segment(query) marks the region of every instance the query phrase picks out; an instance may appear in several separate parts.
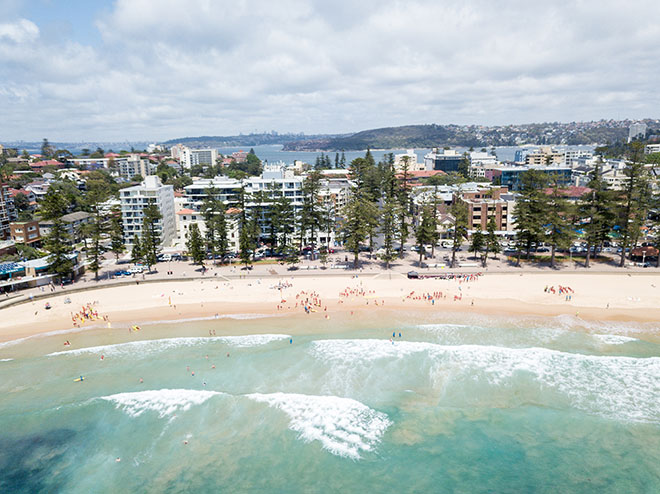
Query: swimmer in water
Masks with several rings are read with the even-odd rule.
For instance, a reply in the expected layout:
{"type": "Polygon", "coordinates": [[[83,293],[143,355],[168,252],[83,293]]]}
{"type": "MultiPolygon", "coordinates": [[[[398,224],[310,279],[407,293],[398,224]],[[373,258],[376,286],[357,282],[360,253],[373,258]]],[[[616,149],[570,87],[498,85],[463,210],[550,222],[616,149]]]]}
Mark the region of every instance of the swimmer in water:
{"type": "Polygon", "coordinates": [[[139,380],[139,383],[143,383],[143,379],[141,377],[139,380]]]}

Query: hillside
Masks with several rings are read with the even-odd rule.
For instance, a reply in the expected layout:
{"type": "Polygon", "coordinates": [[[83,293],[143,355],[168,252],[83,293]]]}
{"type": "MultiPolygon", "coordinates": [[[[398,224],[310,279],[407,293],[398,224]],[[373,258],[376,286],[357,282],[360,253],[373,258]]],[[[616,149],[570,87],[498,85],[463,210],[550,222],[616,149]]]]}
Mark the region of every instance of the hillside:
{"type": "MultiPolygon", "coordinates": [[[[500,126],[477,126],[441,125],[431,124],[381,128],[362,131],[351,135],[317,139],[297,139],[285,144],[285,150],[309,151],[321,150],[325,151],[403,148],[423,148],[447,146],[473,147],[510,146],[525,144],[564,144],[569,145],[596,144],[620,141],[627,138],[629,125],[634,122],[627,120],[617,121],[611,120],[563,123],[540,123],[500,126]]],[[[646,119],[645,121],[651,130],[660,128],[660,119],[646,119]]]]}
{"type": "Polygon", "coordinates": [[[305,141],[309,140],[322,139],[328,140],[338,135],[316,135],[294,134],[280,134],[276,132],[269,133],[249,134],[242,134],[231,136],[206,136],[177,138],[166,141],[162,144],[169,146],[180,143],[193,148],[242,146],[246,147],[262,145],[280,144],[284,144],[293,140],[301,140],[305,141]]]}

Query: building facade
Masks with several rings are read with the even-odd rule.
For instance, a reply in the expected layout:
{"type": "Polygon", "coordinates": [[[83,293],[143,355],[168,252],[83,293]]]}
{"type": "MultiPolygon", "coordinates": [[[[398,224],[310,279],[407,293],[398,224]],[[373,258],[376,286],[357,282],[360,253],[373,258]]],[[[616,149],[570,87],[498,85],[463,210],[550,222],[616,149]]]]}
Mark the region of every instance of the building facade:
{"type": "Polygon", "coordinates": [[[22,244],[37,247],[41,244],[41,238],[39,226],[39,223],[36,219],[31,221],[21,222],[12,222],[10,225],[10,236],[13,241],[18,244],[22,244]]]}
{"type": "Polygon", "coordinates": [[[169,246],[176,236],[176,225],[174,203],[174,191],[172,185],[163,185],[157,176],[147,176],[141,184],[120,190],[121,209],[125,243],[131,246],[134,242],[134,238],[142,236],[144,208],[150,204],[156,205],[162,217],[156,224],[156,229],[160,236],[162,246],[169,246]]]}
{"type": "Polygon", "coordinates": [[[394,166],[396,171],[400,173],[403,169],[404,163],[407,159],[408,171],[422,171],[426,169],[424,162],[418,162],[418,158],[416,152],[415,154],[414,149],[407,149],[405,153],[397,154],[394,157],[394,166]]]}
{"type": "Polygon", "coordinates": [[[462,160],[463,156],[454,150],[448,149],[438,150],[438,148],[433,148],[432,152],[425,155],[424,160],[425,170],[441,170],[445,172],[457,171],[462,160]]]}
{"type": "Polygon", "coordinates": [[[521,190],[521,175],[525,172],[531,169],[538,170],[549,175],[557,177],[560,186],[566,186],[571,183],[572,171],[570,167],[560,166],[502,166],[486,172],[486,178],[495,181],[499,181],[499,185],[507,187],[511,191],[517,191],[521,190]]]}
{"type": "MultiPolygon", "coordinates": [[[[70,238],[69,243],[76,243],[81,241],[84,235],[81,229],[82,226],[92,221],[92,214],[82,211],[70,213],[60,217],[63,223],[64,229],[70,238]]],[[[53,220],[39,220],[39,227],[40,235],[43,237],[47,236],[51,232],[53,225],[53,220]]]]}
{"type": "Polygon", "coordinates": [[[475,191],[465,192],[456,195],[455,200],[463,202],[467,206],[468,216],[468,229],[484,231],[487,229],[487,225],[491,218],[495,218],[496,230],[501,231],[510,231],[512,227],[509,222],[510,212],[513,208],[512,197],[508,196],[508,191],[506,187],[500,188],[486,188],[475,191]]]}
{"type": "Polygon", "coordinates": [[[0,239],[7,239],[10,235],[10,223],[16,219],[17,219],[17,214],[15,209],[12,195],[11,195],[9,187],[3,184],[0,184],[0,239]]]}
{"type": "Polygon", "coordinates": [[[180,162],[183,168],[189,169],[193,166],[202,165],[215,165],[218,156],[217,149],[212,148],[200,149],[192,149],[185,147],[183,147],[180,152],[180,162]]]}

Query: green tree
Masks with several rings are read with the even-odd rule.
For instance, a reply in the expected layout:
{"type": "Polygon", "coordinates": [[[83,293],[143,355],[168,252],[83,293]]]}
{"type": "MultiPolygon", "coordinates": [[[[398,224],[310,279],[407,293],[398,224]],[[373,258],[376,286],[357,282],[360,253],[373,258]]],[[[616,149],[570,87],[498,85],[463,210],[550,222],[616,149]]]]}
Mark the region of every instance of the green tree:
{"type": "Polygon", "coordinates": [[[501,247],[498,239],[496,233],[497,228],[494,216],[491,216],[488,221],[487,226],[486,249],[485,255],[483,261],[483,266],[486,267],[487,261],[487,257],[489,252],[496,255],[501,251],[501,247]]]}
{"type": "Polygon", "coordinates": [[[224,203],[218,199],[218,191],[214,188],[207,189],[207,197],[202,205],[202,212],[206,226],[206,248],[212,255],[214,260],[218,254],[222,259],[227,255],[228,249],[227,226],[224,203]]]}
{"type": "Polygon", "coordinates": [[[451,266],[452,268],[456,267],[456,253],[462,244],[463,240],[467,237],[468,212],[467,207],[462,201],[457,199],[454,202],[451,207],[450,212],[454,219],[452,230],[452,249],[451,266]]]}
{"type": "Polygon", "coordinates": [[[542,238],[551,246],[551,254],[550,267],[555,269],[555,255],[558,248],[565,249],[570,247],[573,231],[567,220],[568,210],[568,204],[562,191],[559,186],[558,178],[555,176],[551,178],[551,185],[550,194],[546,194],[545,207],[545,211],[543,216],[545,233],[542,238]]]}
{"type": "Polygon", "coordinates": [[[61,189],[56,185],[50,187],[48,191],[45,195],[40,205],[40,209],[43,219],[50,221],[52,225],[49,232],[45,236],[43,240],[43,247],[49,253],[50,271],[56,275],[56,279],[60,280],[71,273],[73,267],[73,263],[68,254],[71,250],[70,243],[71,239],[62,220],[62,216],[67,212],[68,206],[66,195],[61,193],[61,189]]]}
{"type": "Polygon", "coordinates": [[[111,213],[109,231],[111,246],[111,250],[115,256],[115,260],[118,261],[119,257],[124,251],[126,247],[124,243],[123,234],[123,228],[121,212],[119,207],[116,206],[112,208],[111,213]]]}
{"type": "Polygon", "coordinates": [[[614,197],[611,191],[608,190],[606,181],[602,180],[600,163],[597,163],[592,172],[588,186],[591,190],[584,195],[581,199],[578,208],[578,215],[586,222],[583,228],[585,233],[584,238],[587,244],[587,249],[585,261],[585,267],[589,268],[592,247],[600,245],[606,240],[614,224],[615,219],[614,210],[614,197]]]}
{"type": "Polygon", "coordinates": [[[402,259],[404,255],[404,245],[408,237],[409,232],[407,220],[409,209],[409,193],[408,191],[409,157],[405,155],[402,159],[401,172],[400,176],[401,178],[400,186],[398,191],[399,201],[399,206],[398,211],[399,221],[398,238],[400,245],[400,250],[399,254],[402,259]]]}
{"type": "Polygon", "coordinates": [[[143,213],[142,238],[142,252],[144,261],[150,272],[152,266],[156,265],[161,243],[159,228],[162,219],[162,215],[155,204],[149,204],[144,208],[143,213]]]}
{"type": "Polygon", "coordinates": [[[138,264],[143,261],[143,251],[139,236],[135,235],[133,238],[133,244],[131,254],[131,259],[133,263],[138,264]]]}
{"type": "MultiPolygon", "coordinates": [[[[471,243],[468,251],[473,252],[475,260],[483,249],[485,245],[485,241],[484,236],[481,230],[477,229],[472,235],[471,243]]],[[[483,265],[483,259],[482,262],[483,265]]]]}
{"type": "Polygon", "coordinates": [[[196,223],[192,223],[189,228],[188,232],[188,236],[186,244],[187,251],[192,258],[194,264],[198,264],[203,267],[206,256],[203,240],[198,226],[196,223]]]}
{"type": "Polygon", "coordinates": [[[543,227],[545,221],[547,197],[544,191],[548,183],[548,175],[542,171],[531,169],[521,174],[521,182],[522,188],[514,209],[516,227],[517,265],[520,266],[521,251],[525,250],[527,259],[529,259],[533,243],[538,242],[542,239],[545,231],[543,227]]]}
{"type": "Polygon", "coordinates": [[[641,227],[646,218],[649,200],[649,190],[645,167],[642,162],[643,146],[640,142],[634,142],[629,145],[627,166],[624,172],[628,178],[618,207],[618,222],[621,252],[619,266],[623,268],[625,264],[626,248],[633,250],[641,227]]]}
{"type": "Polygon", "coordinates": [[[280,253],[286,253],[287,248],[291,243],[291,237],[295,228],[295,211],[291,200],[283,195],[279,195],[271,207],[268,214],[270,231],[271,245],[274,250],[280,253]]]}
{"type": "Polygon", "coordinates": [[[381,229],[380,231],[383,236],[383,248],[384,252],[380,257],[386,264],[386,268],[390,269],[390,264],[396,257],[396,253],[394,249],[394,243],[397,233],[398,224],[397,221],[398,201],[397,194],[397,182],[393,159],[388,159],[383,180],[383,187],[384,195],[383,206],[381,212],[381,229]]]}
{"type": "Polygon", "coordinates": [[[309,173],[303,182],[302,188],[303,200],[300,228],[301,228],[301,239],[310,237],[312,257],[313,259],[317,234],[323,223],[323,213],[320,196],[322,174],[316,170],[309,173]]]}
{"type": "Polygon", "coordinates": [[[53,146],[49,143],[48,139],[44,138],[42,142],[41,149],[41,151],[42,159],[46,160],[52,157],[55,151],[53,146]]]}
{"type": "Polygon", "coordinates": [[[418,266],[422,267],[422,259],[425,248],[425,245],[433,242],[435,237],[435,229],[433,219],[433,213],[430,205],[425,205],[422,210],[422,214],[415,233],[417,246],[419,250],[419,259],[418,266]]]}
{"type": "Polygon", "coordinates": [[[343,225],[342,231],[346,248],[350,252],[354,255],[354,267],[358,268],[360,246],[365,241],[367,234],[367,228],[364,211],[368,206],[368,201],[356,193],[354,193],[347,203],[344,212],[345,219],[343,225]]]}
{"type": "Polygon", "coordinates": [[[239,226],[239,255],[241,262],[245,264],[246,268],[251,263],[255,246],[253,240],[252,227],[249,222],[242,222],[239,226]]]}
{"type": "Polygon", "coordinates": [[[467,156],[463,156],[463,157],[460,161],[458,166],[457,171],[463,178],[467,179],[469,178],[470,162],[469,158],[467,156]]]}
{"type": "Polygon", "coordinates": [[[292,246],[290,246],[287,248],[285,260],[287,264],[289,264],[292,268],[295,266],[299,263],[299,250],[292,246]]]}

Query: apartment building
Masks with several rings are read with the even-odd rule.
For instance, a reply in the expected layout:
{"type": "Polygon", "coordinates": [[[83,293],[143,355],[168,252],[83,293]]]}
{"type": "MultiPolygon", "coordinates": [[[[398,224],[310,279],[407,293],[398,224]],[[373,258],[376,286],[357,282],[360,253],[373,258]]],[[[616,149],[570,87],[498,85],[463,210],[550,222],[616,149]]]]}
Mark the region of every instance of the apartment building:
{"type": "Polygon", "coordinates": [[[156,229],[160,236],[162,246],[170,245],[176,236],[176,225],[174,205],[174,191],[172,185],[163,185],[157,176],[147,176],[141,184],[120,190],[121,210],[125,244],[133,245],[134,238],[142,236],[144,209],[148,204],[155,204],[163,217],[156,222],[156,229]]]}
{"type": "Polygon", "coordinates": [[[10,225],[10,236],[13,241],[18,244],[22,244],[37,247],[41,244],[41,236],[39,226],[39,221],[35,220],[31,221],[21,222],[12,222],[10,225]]]}
{"type": "Polygon", "coordinates": [[[542,147],[534,152],[527,154],[524,159],[525,165],[530,166],[555,165],[564,165],[565,161],[565,156],[564,152],[558,151],[549,147],[542,147]]]}
{"type": "MultiPolygon", "coordinates": [[[[299,214],[303,206],[303,184],[305,179],[305,175],[296,175],[293,169],[281,163],[265,166],[263,173],[258,177],[249,177],[243,180],[236,180],[221,176],[210,179],[198,179],[192,184],[185,187],[185,199],[183,203],[184,208],[197,212],[201,211],[204,200],[208,198],[212,190],[215,198],[222,201],[227,208],[238,207],[242,188],[246,197],[245,205],[248,215],[258,209],[261,213],[258,222],[265,239],[268,229],[268,212],[273,200],[279,197],[285,197],[289,199],[295,212],[299,214]]],[[[344,175],[338,174],[334,176],[330,175],[322,178],[319,194],[323,207],[332,217],[337,216],[347,202],[352,188],[352,182],[344,175]]],[[[334,242],[336,233],[320,231],[317,236],[316,243],[334,242]]]]}
{"type": "Polygon", "coordinates": [[[499,188],[484,188],[476,191],[462,192],[456,194],[453,200],[462,202],[467,206],[468,212],[468,229],[486,231],[488,222],[491,218],[495,218],[496,230],[501,231],[509,231],[513,230],[513,226],[510,222],[510,214],[513,210],[514,200],[513,196],[509,194],[506,187],[499,188]]]}
{"type": "Polygon", "coordinates": [[[183,168],[189,169],[193,166],[202,165],[215,165],[218,156],[217,149],[212,148],[200,149],[191,149],[184,146],[180,151],[180,162],[183,168]]]}
{"type": "Polygon", "coordinates": [[[418,158],[416,152],[415,154],[414,149],[407,149],[405,153],[397,154],[394,157],[394,166],[396,171],[399,172],[403,171],[404,162],[407,160],[408,167],[408,171],[424,171],[426,167],[424,162],[418,162],[418,158]]]}
{"type": "Polygon", "coordinates": [[[0,239],[7,239],[10,235],[10,223],[16,219],[17,219],[17,214],[15,209],[12,195],[11,195],[9,187],[3,184],[0,184],[0,239]]]}
{"type": "MultiPolygon", "coordinates": [[[[64,228],[70,239],[70,243],[76,243],[81,241],[83,237],[81,230],[81,226],[92,221],[92,214],[85,212],[79,211],[64,215],[61,218],[64,228]]],[[[51,232],[53,225],[53,220],[42,220],[38,223],[40,234],[43,238],[51,232]]]]}
{"type": "Polygon", "coordinates": [[[455,151],[456,150],[448,149],[438,150],[438,148],[433,148],[431,152],[426,154],[424,158],[425,170],[441,170],[445,172],[457,171],[460,163],[463,158],[463,156],[455,151]]]}

